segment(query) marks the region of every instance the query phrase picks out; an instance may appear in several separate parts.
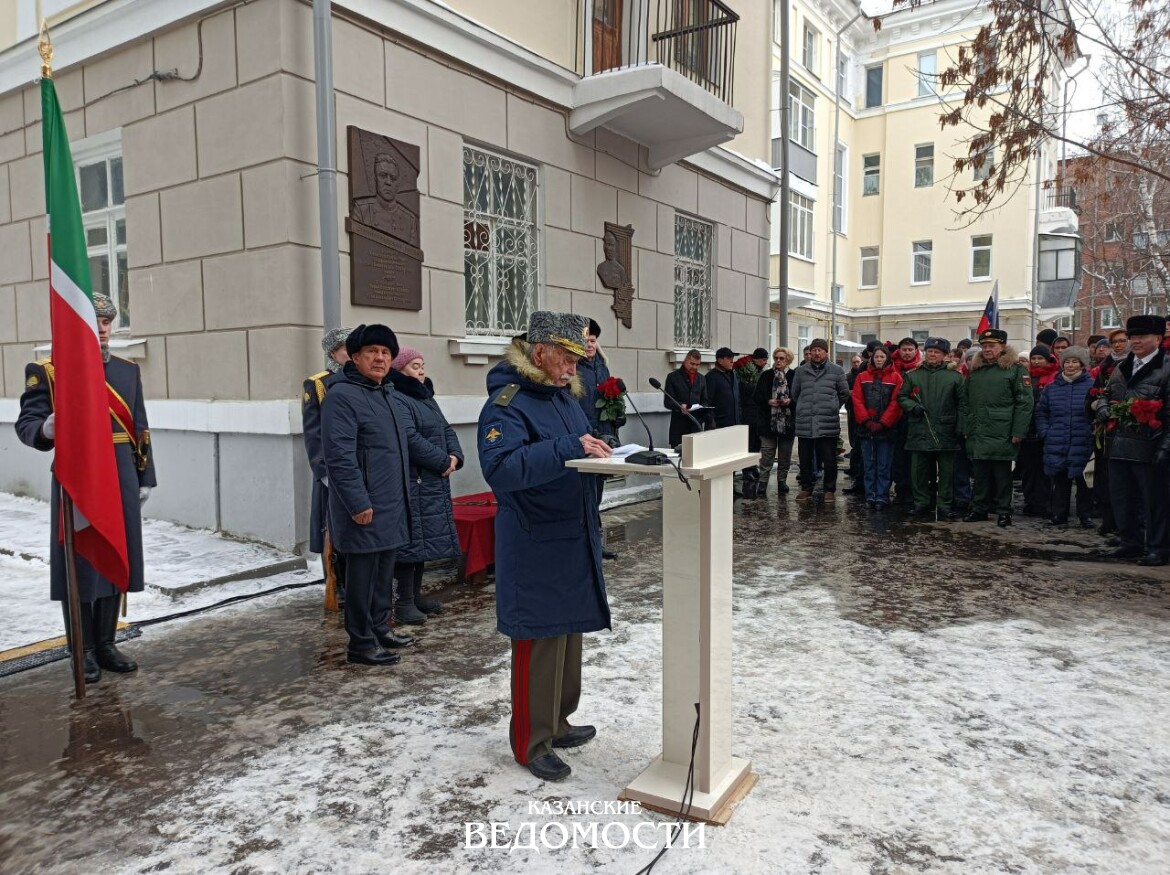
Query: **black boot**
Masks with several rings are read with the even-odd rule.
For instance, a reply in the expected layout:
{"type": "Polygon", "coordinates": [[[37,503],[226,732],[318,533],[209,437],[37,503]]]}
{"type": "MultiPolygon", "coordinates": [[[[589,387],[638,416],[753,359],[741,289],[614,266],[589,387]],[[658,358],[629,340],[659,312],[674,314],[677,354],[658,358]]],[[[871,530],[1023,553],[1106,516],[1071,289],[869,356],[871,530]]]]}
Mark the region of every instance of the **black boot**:
{"type": "Polygon", "coordinates": [[[129,673],[137,670],[137,663],[123,655],[115,646],[118,617],[121,601],[120,594],[99,599],[94,604],[94,627],[96,635],[96,658],[99,665],[106,670],[118,673],[129,673]]]}
{"type": "Polygon", "coordinates": [[[758,483],[755,481],[750,481],[743,484],[743,498],[746,500],[755,500],[758,496],[758,483]]]}
{"type": "MultiPolygon", "coordinates": [[[[96,659],[94,647],[93,624],[93,605],[89,603],[82,603],[80,614],[84,663],[84,679],[87,684],[98,683],[101,677],[101,669],[96,659]]],[[[73,651],[72,634],[69,611],[67,602],[62,602],[62,610],[66,632],[67,647],[71,655],[73,651]]]]}
{"type": "Polygon", "coordinates": [[[419,611],[414,601],[413,584],[411,580],[398,580],[395,585],[394,621],[395,625],[419,625],[425,623],[426,615],[419,611]]]}
{"type": "Polygon", "coordinates": [[[413,598],[414,604],[419,611],[428,616],[442,614],[442,602],[436,599],[429,599],[422,596],[421,589],[421,580],[422,576],[421,571],[416,574],[413,586],[413,598]]]}
{"type": "Polygon", "coordinates": [[[1006,514],[1001,513],[997,517],[997,525],[1003,529],[1012,525],[1012,516],[1010,513],[1006,514]]]}

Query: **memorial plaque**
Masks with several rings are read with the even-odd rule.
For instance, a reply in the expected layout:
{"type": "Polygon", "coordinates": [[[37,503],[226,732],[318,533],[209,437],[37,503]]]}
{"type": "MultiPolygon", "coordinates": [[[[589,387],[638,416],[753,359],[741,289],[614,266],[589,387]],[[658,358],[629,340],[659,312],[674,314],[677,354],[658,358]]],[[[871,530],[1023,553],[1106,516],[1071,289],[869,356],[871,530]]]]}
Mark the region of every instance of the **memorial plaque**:
{"type": "Polygon", "coordinates": [[[349,163],[349,215],[345,224],[351,242],[351,302],[356,305],[418,310],[422,307],[422,265],[425,255],[419,247],[419,217],[420,197],[417,186],[420,152],[418,146],[350,126],[347,130],[349,163]]]}
{"type": "Polygon", "coordinates": [[[632,328],[632,303],[635,293],[635,289],[630,279],[631,273],[631,256],[633,229],[632,225],[625,226],[605,221],[605,229],[603,239],[603,248],[606,260],[597,266],[597,274],[603,286],[614,291],[614,304],[610,307],[626,328],[632,328]]]}

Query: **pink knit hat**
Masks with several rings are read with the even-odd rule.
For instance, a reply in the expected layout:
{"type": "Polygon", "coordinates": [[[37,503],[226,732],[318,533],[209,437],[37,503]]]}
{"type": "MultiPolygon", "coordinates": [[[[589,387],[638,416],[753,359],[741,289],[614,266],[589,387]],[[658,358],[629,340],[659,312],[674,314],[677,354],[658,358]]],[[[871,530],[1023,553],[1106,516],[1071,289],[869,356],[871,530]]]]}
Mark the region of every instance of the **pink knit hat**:
{"type": "Polygon", "coordinates": [[[393,359],[392,368],[397,371],[402,371],[409,363],[415,359],[424,359],[423,353],[412,347],[406,346],[401,348],[397,356],[393,359]]]}

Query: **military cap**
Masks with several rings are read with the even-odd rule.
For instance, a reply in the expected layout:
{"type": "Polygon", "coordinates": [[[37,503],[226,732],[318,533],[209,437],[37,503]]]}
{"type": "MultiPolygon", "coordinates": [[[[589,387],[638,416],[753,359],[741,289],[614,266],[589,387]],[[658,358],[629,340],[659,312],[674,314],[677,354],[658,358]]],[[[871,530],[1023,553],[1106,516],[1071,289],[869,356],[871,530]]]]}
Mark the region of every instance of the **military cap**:
{"type": "Polygon", "coordinates": [[[365,346],[378,345],[387,347],[390,351],[392,357],[397,357],[399,350],[399,344],[395,334],[389,327],[382,324],[362,324],[353,330],[346,339],[346,350],[352,357],[365,346]]]}
{"type": "Polygon", "coordinates": [[[951,349],[949,339],[938,337],[928,337],[924,347],[925,350],[937,349],[945,354],[949,354],[951,349]]]}
{"type": "Polygon", "coordinates": [[[590,321],[585,317],[569,313],[546,311],[535,311],[530,316],[527,334],[529,344],[543,343],[556,345],[582,358],[586,355],[584,344],[590,321]]]}
{"type": "Polygon", "coordinates": [[[352,330],[347,327],[338,327],[330,330],[324,333],[321,344],[323,350],[326,354],[330,354],[339,347],[345,346],[348,337],[352,330]]]}
{"type": "Polygon", "coordinates": [[[112,320],[116,318],[118,314],[117,308],[109,297],[100,293],[93,293],[93,303],[96,316],[100,318],[104,317],[112,320]]]}
{"type": "Polygon", "coordinates": [[[1164,335],[1167,323],[1165,318],[1156,314],[1141,314],[1129,317],[1126,323],[1126,332],[1128,336],[1139,335],[1156,335],[1160,337],[1164,335]]]}
{"type": "Polygon", "coordinates": [[[981,332],[978,337],[978,343],[991,342],[996,342],[1006,344],[1008,339],[1007,332],[1000,329],[988,328],[981,332]]]}

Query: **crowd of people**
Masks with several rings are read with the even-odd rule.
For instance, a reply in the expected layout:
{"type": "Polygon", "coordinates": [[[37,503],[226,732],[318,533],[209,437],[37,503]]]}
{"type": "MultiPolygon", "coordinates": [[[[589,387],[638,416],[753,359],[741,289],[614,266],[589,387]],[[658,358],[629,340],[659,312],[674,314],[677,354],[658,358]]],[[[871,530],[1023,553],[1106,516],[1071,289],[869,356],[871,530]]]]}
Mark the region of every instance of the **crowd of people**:
{"type": "Polygon", "coordinates": [[[1020,513],[1063,527],[1074,523],[1106,536],[1107,559],[1136,559],[1143,565],[1165,565],[1170,557],[1167,515],[1170,481],[1170,429],[1164,428],[1170,409],[1170,344],[1164,317],[1149,314],[1130,317],[1125,328],[1089,338],[1088,347],[1076,346],[1052,329],[1042,330],[1028,353],[1017,352],[1002,329],[983,330],[975,341],[929,337],[922,346],[912,336],[893,342],[870,341],[848,370],[829,360],[829,344],[823,339],[811,340],[798,367],[790,350],[777,347],[770,358],[762,347],[738,359],[730,348],[719,348],[710,372],[700,374],[701,354],[693,349],[666,383],[671,445],[696,429],[748,424],[752,451],[761,452],[759,469],[744,472],[741,496],[749,501],[766,497],[775,466],[778,493],[787,494],[794,441],[798,449],[797,502],[811,501],[819,479],[824,503],[836,502],[839,458],[848,452],[851,485],[844,489],[878,513],[903,504],[909,517],[976,523],[995,517],[999,527],[1012,526],[1017,480],[1022,494],[1020,513]],[[704,418],[698,422],[686,415],[697,410],[704,418]],[[1093,487],[1085,479],[1091,464],[1093,487]]]}

